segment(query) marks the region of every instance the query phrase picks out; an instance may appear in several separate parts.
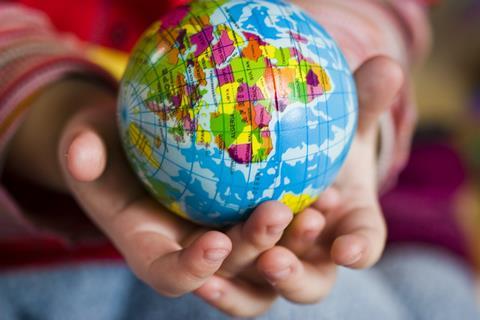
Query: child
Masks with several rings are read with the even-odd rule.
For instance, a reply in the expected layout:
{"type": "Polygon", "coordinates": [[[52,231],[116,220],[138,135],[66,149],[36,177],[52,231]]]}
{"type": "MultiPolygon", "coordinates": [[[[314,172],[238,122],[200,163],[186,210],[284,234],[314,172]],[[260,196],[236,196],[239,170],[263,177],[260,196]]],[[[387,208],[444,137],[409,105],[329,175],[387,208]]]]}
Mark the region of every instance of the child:
{"type": "MultiPolygon", "coordinates": [[[[410,89],[402,70],[407,73],[413,63],[422,59],[429,46],[429,30],[422,1],[320,0],[316,1],[294,1],[314,15],[338,41],[356,75],[360,99],[360,126],[351,154],[334,188],[324,193],[315,205],[296,216],[288,229],[293,214],[279,203],[268,203],[259,207],[247,222],[224,233],[198,228],[167,213],[148,197],[131,173],[121,153],[115,126],[115,81],[100,67],[87,59],[87,47],[73,38],[59,35],[49,24],[46,16],[27,8],[5,3],[0,6],[0,64],[2,79],[0,86],[2,149],[5,158],[4,209],[0,217],[5,239],[17,239],[28,236],[40,241],[39,226],[73,240],[84,239],[88,232],[77,224],[64,225],[61,218],[71,222],[76,203],[114,244],[137,276],[163,295],[176,297],[192,291],[221,311],[238,316],[254,316],[266,311],[279,295],[296,303],[313,303],[325,297],[334,285],[336,264],[358,269],[371,266],[380,258],[385,240],[385,229],[377,199],[375,148],[378,117],[386,109],[393,106],[390,116],[385,117],[379,168],[381,185],[386,187],[391,183],[407,157],[414,120],[410,89]],[[49,207],[55,194],[69,195],[63,206],[49,207]],[[52,219],[52,212],[61,208],[62,212],[52,219]],[[31,201],[40,192],[48,193],[31,201]]],[[[149,1],[122,1],[107,5],[101,1],[86,1],[81,11],[71,11],[63,1],[23,1],[32,8],[43,9],[61,30],[73,32],[84,40],[127,51],[141,31],[161,13],[182,1],[162,2],[153,10],[149,1]]]]}

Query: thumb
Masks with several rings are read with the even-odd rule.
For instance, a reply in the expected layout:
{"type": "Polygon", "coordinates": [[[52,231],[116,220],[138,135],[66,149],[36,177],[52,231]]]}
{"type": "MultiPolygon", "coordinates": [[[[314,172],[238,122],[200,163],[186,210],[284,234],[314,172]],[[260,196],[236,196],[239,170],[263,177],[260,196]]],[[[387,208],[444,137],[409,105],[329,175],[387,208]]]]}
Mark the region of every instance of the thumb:
{"type": "Polygon", "coordinates": [[[107,154],[105,144],[99,135],[92,128],[79,128],[79,133],[75,136],[70,144],[67,148],[66,161],[66,167],[71,177],[79,182],[91,182],[99,179],[105,170],[107,161],[107,154]]]}
{"type": "Polygon", "coordinates": [[[391,59],[383,56],[377,56],[365,62],[355,73],[355,77],[357,85],[359,104],[359,115],[358,134],[362,137],[376,132],[377,124],[381,115],[392,106],[402,87],[404,82],[404,74],[400,65],[391,59]]]}
{"type": "Polygon", "coordinates": [[[122,150],[115,119],[115,108],[108,106],[95,106],[84,109],[72,118],[66,126],[62,135],[59,146],[60,166],[68,187],[84,210],[97,220],[107,219],[144,194],[142,186],[129,167],[122,150]]]}

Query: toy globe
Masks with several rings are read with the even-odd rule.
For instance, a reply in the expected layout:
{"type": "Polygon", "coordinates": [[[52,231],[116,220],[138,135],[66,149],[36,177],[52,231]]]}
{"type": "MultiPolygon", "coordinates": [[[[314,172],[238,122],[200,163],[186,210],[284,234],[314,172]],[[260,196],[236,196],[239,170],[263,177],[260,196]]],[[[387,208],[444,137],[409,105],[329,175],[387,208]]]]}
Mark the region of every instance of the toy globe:
{"type": "Polygon", "coordinates": [[[148,30],[136,45],[121,84],[118,113],[121,136],[128,157],[135,171],[151,193],[163,206],[189,220],[208,226],[226,226],[245,220],[254,208],[266,201],[278,200],[297,212],[312,204],[321,192],[332,183],[347,156],[357,124],[357,100],[354,80],[344,57],[336,44],[320,25],[296,6],[280,0],[198,0],[170,12],[148,30]]]}

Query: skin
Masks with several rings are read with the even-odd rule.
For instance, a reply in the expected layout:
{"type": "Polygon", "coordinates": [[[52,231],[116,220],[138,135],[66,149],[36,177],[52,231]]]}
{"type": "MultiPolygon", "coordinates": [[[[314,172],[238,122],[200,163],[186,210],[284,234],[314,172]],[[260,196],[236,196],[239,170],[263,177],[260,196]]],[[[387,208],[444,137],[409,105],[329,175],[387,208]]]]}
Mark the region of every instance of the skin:
{"type": "Polygon", "coordinates": [[[377,197],[375,152],[377,143],[377,125],[379,117],[393,104],[404,84],[403,68],[393,60],[384,56],[366,57],[355,70],[360,106],[359,126],[351,152],[334,186],[325,192],[314,205],[294,217],[291,211],[281,203],[271,202],[261,205],[246,222],[223,232],[198,227],[166,211],[148,195],[130,169],[122,151],[115,122],[115,93],[84,80],[76,79],[65,80],[54,85],[34,101],[30,113],[12,142],[7,162],[7,169],[42,186],[71,194],[90,217],[116,246],[136,275],[162,295],[176,297],[193,292],[218,309],[233,316],[250,317],[266,312],[279,295],[296,303],[315,303],[327,296],[335,282],[336,265],[359,269],[371,267],[380,257],[385,244],[386,232],[377,197]]]}

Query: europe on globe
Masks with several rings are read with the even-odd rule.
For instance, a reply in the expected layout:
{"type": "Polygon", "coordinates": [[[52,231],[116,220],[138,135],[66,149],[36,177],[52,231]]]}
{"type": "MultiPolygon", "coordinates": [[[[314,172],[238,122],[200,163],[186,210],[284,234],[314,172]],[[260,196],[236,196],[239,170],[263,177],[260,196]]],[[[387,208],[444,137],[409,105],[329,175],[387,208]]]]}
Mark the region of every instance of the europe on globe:
{"type": "Polygon", "coordinates": [[[297,213],[313,203],[322,191],[332,183],[347,156],[357,124],[357,98],[354,80],[344,57],[334,41],[319,24],[296,6],[282,0],[196,0],[167,14],[144,34],[133,51],[121,85],[118,114],[121,136],[129,161],[151,194],[166,208],[187,219],[207,226],[226,226],[245,220],[253,209],[265,201],[278,200],[297,213]]]}

